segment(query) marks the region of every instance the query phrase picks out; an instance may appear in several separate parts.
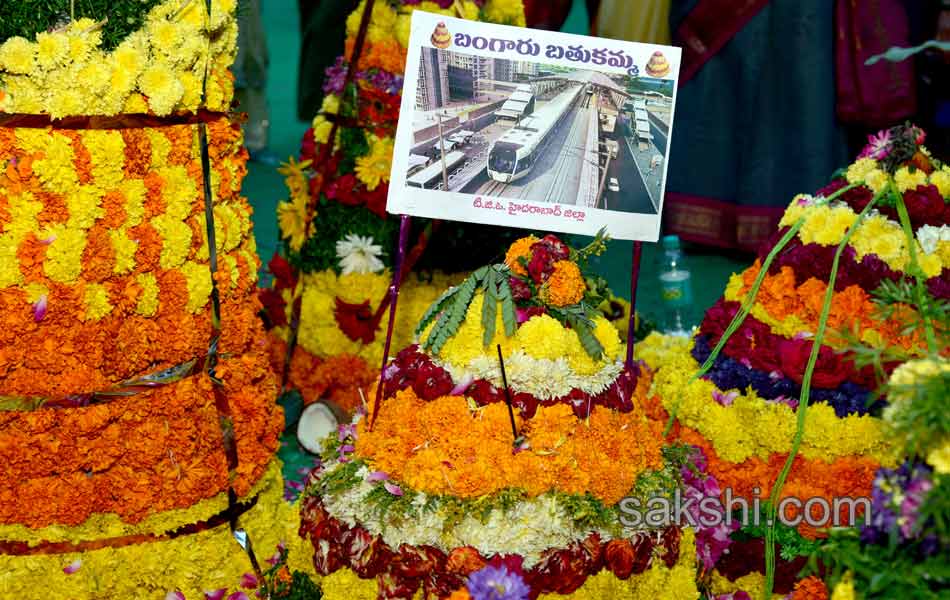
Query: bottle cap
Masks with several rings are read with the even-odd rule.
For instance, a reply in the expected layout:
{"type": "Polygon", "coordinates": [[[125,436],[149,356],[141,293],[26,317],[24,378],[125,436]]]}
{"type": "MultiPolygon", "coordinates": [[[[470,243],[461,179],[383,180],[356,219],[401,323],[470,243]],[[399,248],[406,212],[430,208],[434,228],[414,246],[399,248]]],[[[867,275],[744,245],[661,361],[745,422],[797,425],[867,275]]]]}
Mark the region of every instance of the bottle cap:
{"type": "Polygon", "coordinates": [[[667,250],[680,249],[680,241],[677,235],[667,235],[662,238],[662,244],[664,249],[667,250]]]}

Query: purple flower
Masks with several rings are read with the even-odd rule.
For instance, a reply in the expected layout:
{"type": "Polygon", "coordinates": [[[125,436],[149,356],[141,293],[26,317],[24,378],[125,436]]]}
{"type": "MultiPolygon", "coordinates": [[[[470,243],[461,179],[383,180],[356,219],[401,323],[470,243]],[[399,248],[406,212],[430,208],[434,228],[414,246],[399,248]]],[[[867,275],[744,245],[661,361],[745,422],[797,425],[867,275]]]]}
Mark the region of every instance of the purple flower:
{"type": "Polygon", "coordinates": [[[240,584],[242,588],[249,589],[254,589],[259,586],[259,582],[257,578],[254,574],[250,573],[243,573],[240,584]]]}
{"type": "Polygon", "coordinates": [[[251,600],[244,592],[235,592],[227,597],[227,600],[251,600]]]}
{"type": "Polygon", "coordinates": [[[711,527],[703,525],[705,517],[700,507],[703,499],[709,497],[717,500],[714,506],[722,507],[718,500],[721,494],[721,489],[716,479],[705,472],[708,462],[702,450],[694,447],[690,462],[681,469],[684,488],[684,500],[696,499],[690,506],[690,512],[693,519],[698,525],[696,532],[696,546],[697,556],[707,570],[712,568],[732,542],[730,535],[741,525],[736,519],[727,524],[725,518],[717,519],[717,524],[711,527]]]}
{"type": "Polygon", "coordinates": [[[82,559],[77,559],[62,569],[66,575],[70,575],[76,573],[80,568],[82,564],[82,559]]]}
{"type": "Polygon", "coordinates": [[[473,600],[528,600],[530,593],[530,589],[521,576],[510,571],[505,566],[497,567],[489,565],[471,574],[468,581],[467,588],[473,600]]]}
{"type": "Polygon", "coordinates": [[[456,383],[455,387],[452,389],[449,395],[455,396],[459,396],[464,394],[467,389],[471,386],[474,381],[474,376],[470,374],[466,374],[466,376],[456,383]]]}
{"type": "Polygon", "coordinates": [[[353,438],[354,440],[357,436],[356,430],[356,426],[351,423],[346,424],[342,424],[338,426],[338,441],[342,442],[348,438],[353,438]]]}
{"type": "Polygon", "coordinates": [[[404,493],[401,487],[389,481],[384,481],[384,488],[391,494],[395,496],[403,496],[404,493]]]}
{"type": "Polygon", "coordinates": [[[345,81],[347,67],[343,57],[339,56],[334,64],[326,68],[325,73],[325,79],[323,87],[324,94],[338,94],[342,93],[345,81]]]}
{"type": "Polygon", "coordinates": [[[876,135],[868,136],[868,144],[863,150],[858,158],[871,158],[876,160],[880,160],[886,158],[890,154],[891,138],[889,130],[882,130],[876,135]]]}
{"type": "Polygon", "coordinates": [[[367,476],[366,481],[372,483],[372,482],[385,481],[389,479],[389,475],[382,471],[373,471],[367,476]]]}
{"type": "Polygon", "coordinates": [[[39,298],[33,305],[33,310],[34,318],[35,322],[39,322],[43,320],[47,312],[48,303],[46,294],[42,294],[39,298]]]}
{"type": "Polygon", "coordinates": [[[731,406],[735,399],[739,396],[739,392],[734,390],[728,393],[724,393],[717,389],[712,390],[712,398],[717,401],[720,405],[727,406],[731,406]]]}
{"type": "Polygon", "coordinates": [[[932,481],[923,475],[912,480],[907,487],[905,496],[900,505],[901,523],[901,533],[905,539],[910,539],[916,536],[918,532],[918,520],[919,510],[927,494],[933,487],[932,481]]]}
{"type": "Polygon", "coordinates": [[[212,591],[205,591],[204,594],[205,600],[223,600],[227,592],[226,588],[222,588],[212,591]]]}

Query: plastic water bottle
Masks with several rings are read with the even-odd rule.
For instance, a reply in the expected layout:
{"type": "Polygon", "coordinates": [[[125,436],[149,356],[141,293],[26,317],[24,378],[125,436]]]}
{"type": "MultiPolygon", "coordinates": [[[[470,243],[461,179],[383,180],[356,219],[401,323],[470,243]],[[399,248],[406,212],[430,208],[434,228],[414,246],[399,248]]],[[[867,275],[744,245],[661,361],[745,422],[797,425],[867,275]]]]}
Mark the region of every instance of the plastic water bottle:
{"type": "Polygon", "coordinates": [[[667,334],[679,336],[689,336],[691,327],[687,314],[692,304],[692,297],[691,276],[680,247],[680,239],[674,235],[668,235],[663,238],[662,243],[664,252],[659,276],[661,296],[664,312],[662,320],[662,331],[667,334]]]}

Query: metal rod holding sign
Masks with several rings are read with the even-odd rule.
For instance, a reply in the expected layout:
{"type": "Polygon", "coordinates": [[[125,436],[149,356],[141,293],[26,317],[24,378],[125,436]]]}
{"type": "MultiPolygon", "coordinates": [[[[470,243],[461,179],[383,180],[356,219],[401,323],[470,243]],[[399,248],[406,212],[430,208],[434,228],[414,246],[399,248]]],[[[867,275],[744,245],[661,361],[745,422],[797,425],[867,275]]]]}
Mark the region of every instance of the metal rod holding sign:
{"type": "Polygon", "coordinates": [[[392,281],[389,287],[390,309],[387,331],[383,349],[383,354],[379,381],[377,385],[372,414],[370,418],[370,430],[372,430],[379,413],[384,385],[384,375],[391,347],[394,331],[397,302],[402,279],[402,271],[408,240],[411,218],[407,215],[401,215],[400,228],[397,252],[394,263],[394,269],[392,281]]]}
{"type": "Polygon", "coordinates": [[[630,301],[630,313],[628,318],[627,341],[627,351],[625,363],[625,368],[627,372],[632,372],[634,364],[634,351],[636,327],[636,304],[638,281],[641,263],[642,247],[642,242],[634,240],[631,274],[630,301]]]}

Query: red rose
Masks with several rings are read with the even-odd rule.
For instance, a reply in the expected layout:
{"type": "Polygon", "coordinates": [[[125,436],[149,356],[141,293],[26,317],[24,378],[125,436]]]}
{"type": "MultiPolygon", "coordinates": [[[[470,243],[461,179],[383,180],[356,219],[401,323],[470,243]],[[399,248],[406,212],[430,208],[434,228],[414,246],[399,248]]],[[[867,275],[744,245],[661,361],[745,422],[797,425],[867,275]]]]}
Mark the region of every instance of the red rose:
{"type": "Polygon", "coordinates": [[[267,329],[279,326],[288,325],[286,314],[286,302],[278,290],[271,288],[258,290],[258,296],[262,304],[267,323],[267,329]]]}
{"type": "Polygon", "coordinates": [[[280,289],[293,288],[296,283],[296,277],[292,267],[285,257],[275,252],[268,264],[268,271],[274,276],[275,288],[280,289]]]}
{"type": "Polygon", "coordinates": [[[541,242],[547,246],[555,258],[555,260],[567,260],[570,256],[570,248],[556,236],[552,234],[548,234],[542,238],[541,242]]]}
{"type": "Polygon", "coordinates": [[[489,404],[503,400],[502,393],[487,380],[475,380],[465,393],[470,397],[480,406],[485,406],[489,404]]]}
{"type": "Polygon", "coordinates": [[[449,394],[454,387],[451,377],[447,371],[431,362],[428,362],[419,368],[412,385],[413,389],[421,399],[429,401],[449,394]]]}
{"type": "MultiPolygon", "coordinates": [[[[523,418],[528,419],[532,418],[535,414],[537,409],[538,403],[537,399],[533,395],[526,393],[520,392],[513,395],[512,400],[512,407],[517,410],[519,410],[523,418]]],[[[502,389],[501,393],[503,397],[504,393],[502,389]]]]}
{"type": "Polygon", "coordinates": [[[539,242],[532,245],[532,254],[528,264],[527,270],[533,281],[537,284],[543,283],[553,272],[555,259],[548,246],[539,242]]]}

